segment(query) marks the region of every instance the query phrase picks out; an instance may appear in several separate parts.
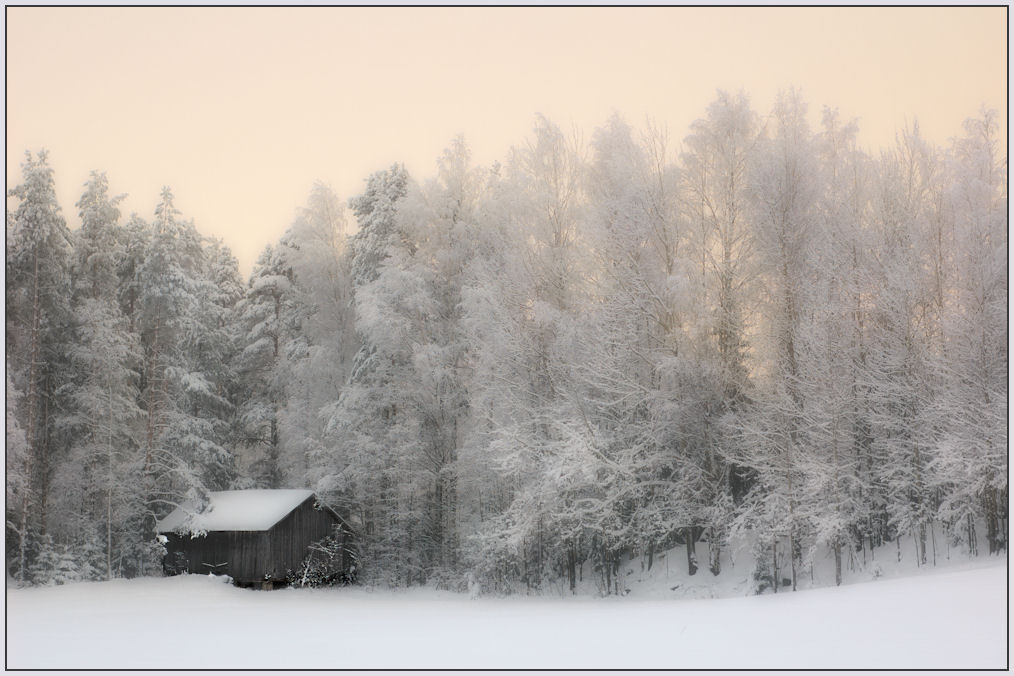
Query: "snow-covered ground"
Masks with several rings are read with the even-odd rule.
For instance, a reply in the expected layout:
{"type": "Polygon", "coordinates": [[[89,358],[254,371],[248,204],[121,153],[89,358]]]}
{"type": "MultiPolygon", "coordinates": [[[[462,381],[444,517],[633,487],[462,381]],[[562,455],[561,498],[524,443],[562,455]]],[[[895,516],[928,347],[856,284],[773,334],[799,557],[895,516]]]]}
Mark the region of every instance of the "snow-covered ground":
{"type": "Polygon", "coordinates": [[[7,668],[15,668],[473,668],[961,668],[1004,668],[1008,665],[1007,558],[984,557],[976,561],[919,569],[913,575],[790,593],[702,600],[662,598],[659,589],[677,593],[659,574],[625,597],[483,598],[430,590],[372,591],[361,588],[259,591],[237,589],[216,578],[197,576],[75,584],[60,587],[7,590],[7,668]]]}

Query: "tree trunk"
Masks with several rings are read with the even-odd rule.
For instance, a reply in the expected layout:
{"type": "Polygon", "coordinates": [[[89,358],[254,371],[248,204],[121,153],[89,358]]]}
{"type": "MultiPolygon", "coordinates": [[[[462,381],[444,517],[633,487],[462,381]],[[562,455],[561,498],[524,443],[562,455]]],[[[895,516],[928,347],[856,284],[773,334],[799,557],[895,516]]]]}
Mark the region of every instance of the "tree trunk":
{"type": "Polygon", "coordinates": [[[692,576],[696,574],[698,568],[695,547],[694,526],[684,527],[684,537],[686,545],[686,549],[688,565],[688,574],[692,576]]]}
{"type": "Polygon", "coordinates": [[[40,536],[46,532],[47,525],[50,467],[49,446],[50,440],[49,433],[51,426],[49,416],[50,395],[53,386],[49,381],[49,374],[44,375],[42,416],[40,422],[40,441],[38,461],[39,485],[37,505],[38,528],[40,536]]]}
{"type": "Polygon", "coordinates": [[[23,584],[26,580],[28,527],[31,503],[30,498],[34,481],[36,445],[37,407],[38,390],[37,385],[41,338],[40,334],[41,314],[39,295],[39,256],[36,248],[34,260],[32,325],[30,342],[28,390],[26,399],[28,408],[26,430],[26,464],[21,509],[21,530],[19,540],[19,581],[23,584]]]}
{"type": "Polygon", "coordinates": [[[918,536],[919,564],[924,566],[927,562],[926,549],[926,528],[925,523],[920,523],[919,528],[918,536]]]}
{"type": "Polygon", "coordinates": [[[144,474],[145,483],[147,512],[144,517],[142,538],[146,538],[154,531],[155,523],[155,481],[154,452],[159,404],[158,390],[159,384],[156,379],[160,346],[159,342],[160,314],[157,313],[152,341],[151,354],[148,366],[148,388],[147,415],[144,474]]]}
{"type": "Polygon", "coordinates": [[[106,522],[107,549],[106,554],[107,562],[107,580],[112,580],[112,551],[111,522],[112,518],[111,509],[113,485],[113,463],[114,457],[112,423],[112,384],[107,382],[109,413],[107,443],[107,458],[108,462],[107,471],[106,502],[106,522]]]}
{"type": "Polygon", "coordinates": [[[795,533],[790,533],[790,561],[791,575],[792,589],[795,593],[797,589],[797,561],[798,557],[797,552],[799,546],[794,534],[795,533]]]}
{"type": "Polygon", "coordinates": [[[568,551],[568,565],[569,587],[572,594],[576,593],[576,555],[575,546],[572,542],[568,551]]]}
{"type": "Polygon", "coordinates": [[[1001,538],[1000,520],[998,514],[998,502],[995,489],[991,488],[987,488],[984,496],[987,539],[990,554],[998,554],[1001,550],[1001,538]]]}
{"type": "Polygon", "coordinates": [[[835,574],[836,586],[840,586],[842,581],[842,549],[840,540],[836,539],[833,546],[835,561],[835,574]]]}
{"type": "Polygon", "coordinates": [[[714,576],[718,576],[721,571],[721,565],[720,556],[721,548],[715,528],[711,527],[709,535],[709,570],[714,576]]]}
{"type": "Polygon", "coordinates": [[[612,587],[612,566],[604,543],[601,548],[602,553],[601,556],[601,563],[605,576],[605,588],[607,596],[610,592],[612,587]]]}
{"type": "Polygon", "coordinates": [[[967,517],[967,528],[969,548],[969,554],[973,556],[978,556],[977,545],[977,537],[974,522],[970,513],[967,517]]]}
{"type": "Polygon", "coordinates": [[[773,541],[772,548],[772,585],[775,593],[777,594],[780,583],[779,579],[778,570],[777,547],[777,537],[775,537],[773,541]]]}

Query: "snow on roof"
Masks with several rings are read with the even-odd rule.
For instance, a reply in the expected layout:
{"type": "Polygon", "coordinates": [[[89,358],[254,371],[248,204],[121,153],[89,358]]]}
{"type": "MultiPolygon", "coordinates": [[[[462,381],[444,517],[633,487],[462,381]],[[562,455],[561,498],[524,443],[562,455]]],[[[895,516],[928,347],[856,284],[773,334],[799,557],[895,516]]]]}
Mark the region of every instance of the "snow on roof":
{"type": "Polygon", "coordinates": [[[156,524],[156,532],[161,533],[179,531],[260,531],[269,529],[312,495],[313,491],[306,489],[252,489],[214,492],[209,492],[209,504],[202,513],[196,513],[194,501],[187,500],[156,524]]]}

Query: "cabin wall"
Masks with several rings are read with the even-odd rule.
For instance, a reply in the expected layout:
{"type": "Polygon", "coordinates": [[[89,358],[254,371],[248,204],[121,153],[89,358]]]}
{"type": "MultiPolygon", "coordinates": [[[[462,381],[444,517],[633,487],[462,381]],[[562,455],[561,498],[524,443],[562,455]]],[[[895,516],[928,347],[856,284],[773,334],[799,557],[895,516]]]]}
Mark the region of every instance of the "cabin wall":
{"type": "MultiPolygon", "coordinates": [[[[307,555],[309,545],[333,533],[340,522],[326,510],[318,510],[314,506],[317,499],[310,497],[268,531],[213,531],[197,537],[167,533],[165,568],[167,573],[191,573],[204,574],[211,572],[230,575],[238,584],[260,583],[267,580],[284,581],[289,571],[297,570],[307,555]],[[179,555],[183,558],[182,569],[174,565],[179,555]]],[[[343,564],[348,568],[349,563],[346,559],[343,564]]]]}
{"type": "Polygon", "coordinates": [[[263,579],[263,562],[267,548],[265,532],[241,531],[214,531],[202,536],[192,537],[185,535],[167,534],[167,563],[172,564],[175,560],[176,552],[180,552],[186,561],[187,572],[201,574],[212,572],[229,575],[238,581],[251,582],[263,579]]]}
{"type": "Polygon", "coordinates": [[[332,515],[325,510],[315,508],[315,497],[306,501],[268,531],[268,545],[270,549],[270,559],[273,563],[276,579],[283,579],[288,571],[296,571],[307,555],[309,545],[331,534],[339,523],[332,515]]]}

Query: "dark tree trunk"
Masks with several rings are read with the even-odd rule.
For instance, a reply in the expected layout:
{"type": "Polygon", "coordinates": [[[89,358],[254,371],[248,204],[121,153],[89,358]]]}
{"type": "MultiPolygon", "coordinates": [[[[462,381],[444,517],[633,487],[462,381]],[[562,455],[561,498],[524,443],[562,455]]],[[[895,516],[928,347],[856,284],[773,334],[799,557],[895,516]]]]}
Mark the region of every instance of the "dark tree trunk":
{"type": "Polygon", "coordinates": [[[778,571],[777,546],[777,538],[774,538],[772,546],[772,585],[775,593],[777,594],[780,583],[778,571]]]}
{"type": "Polygon", "coordinates": [[[720,558],[721,548],[715,528],[713,527],[710,529],[708,542],[709,546],[709,570],[714,576],[718,576],[721,571],[721,563],[720,558]]]}
{"type": "Polygon", "coordinates": [[[835,574],[836,586],[840,586],[842,581],[842,549],[840,540],[836,540],[833,546],[835,561],[835,574]]]}
{"type": "Polygon", "coordinates": [[[684,528],[684,536],[686,547],[688,566],[688,574],[692,576],[696,574],[698,567],[695,546],[695,528],[692,526],[684,528]]]}
{"type": "Polygon", "coordinates": [[[569,588],[572,593],[576,593],[576,552],[574,544],[571,544],[568,550],[568,566],[569,588]]]}
{"type": "Polygon", "coordinates": [[[793,534],[790,534],[790,556],[791,578],[792,590],[797,591],[797,563],[800,558],[799,544],[793,534]]]}

